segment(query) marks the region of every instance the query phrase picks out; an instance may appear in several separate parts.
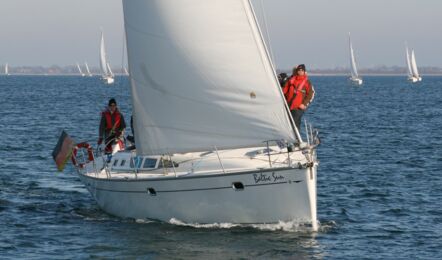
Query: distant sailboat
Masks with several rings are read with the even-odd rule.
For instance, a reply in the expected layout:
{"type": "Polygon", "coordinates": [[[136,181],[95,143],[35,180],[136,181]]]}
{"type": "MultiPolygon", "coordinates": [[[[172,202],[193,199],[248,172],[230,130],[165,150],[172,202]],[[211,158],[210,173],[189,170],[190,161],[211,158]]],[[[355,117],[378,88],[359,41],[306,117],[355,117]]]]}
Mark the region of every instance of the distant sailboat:
{"type": "Polygon", "coordinates": [[[412,48],[411,52],[411,56],[408,49],[408,47],[406,44],[406,56],[408,80],[414,83],[420,81],[422,81],[422,79],[419,74],[417,67],[414,51],[412,48]]]}
{"type": "Polygon", "coordinates": [[[92,75],[89,69],[87,62],[85,62],[85,66],[87,74],[87,76],[91,77],[92,75]]]}
{"type": "Polygon", "coordinates": [[[126,67],[123,67],[124,73],[127,77],[129,74],[129,73],[126,67]]]}
{"type": "Polygon", "coordinates": [[[4,74],[6,75],[10,75],[9,72],[8,62],[7,64],[6,62],[5,67],[4,74]]]}
{"type": "Polygon", "coordinates": [[[78,62],[76,63],[77,67],[77,68],[81,76],[84,77],[85,75],[82,71],[80,66],[78,62]]]}
{"type": "Polygon", "coordinates": [[[112,71],[109,63],[107,63],[107,68],[109,75],[113,78],[114,77],[114,73],[112,71]]]}
{"type": "Polygon", "coordinates": [[[422,79],[419,74],[417,67],[415,56],[414,50],[412,48],[411,55],[411,67],[413,74],[414,77],[417,78],[418,81],[422,81],[422,79]]]}
{"type": "Polygon", "coordinates": [[[353,83],[358,85],[362,85],[363,81],[359,76],[357,70],[355,58],[351,40],[350,33],[349,34],[349,40],[350,58],[351,74],[350,81],[353,83]]]}
{"type": "Polygon", "coordinates": [[[105,44],[104,39],[104,35],[102,31],[101,35],[100,52],[100,66],[102,74],[102,78],[103,80],[106,84],[110,84],[114,83],[114,76],[111,70],[110,69],[109,63],[106,60],[105,44]]]}

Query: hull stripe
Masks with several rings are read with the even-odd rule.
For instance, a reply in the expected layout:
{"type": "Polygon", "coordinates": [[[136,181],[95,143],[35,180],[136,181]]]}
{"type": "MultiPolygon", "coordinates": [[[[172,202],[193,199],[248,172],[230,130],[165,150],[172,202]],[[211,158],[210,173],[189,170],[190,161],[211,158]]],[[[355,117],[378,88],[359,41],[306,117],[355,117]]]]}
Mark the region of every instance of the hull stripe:
{"type": "MultiPolygon", "coordinates": [[[[165,190],[161,191],[161,190],[156,191],[157,195],[159,193],[168,193],[181,192],[202,191],[214,190],[229,189],[234,189],[230,186],[226,186],[227,187],[202,188],[196,189],[171,190],[165,190]]],[[[95,190],[112,192],[127,193],[144,193],[148,194],[147,187],[145,191],[138,191],[122,190],[118,190],[106,189],[94,187],[95,190]]],[[[251,187],[262,186],[273,185],[286,184],[290,182],[286,181],[284,182],[266,183],[262,184],[258,184],[244,185],[246,187],[251,187]]],[[[291,182],[298,183],[303,181],[293,181],[291,182]]],[[[88,185],[86,186],[90,186],[92,185],[88,185]]]]}

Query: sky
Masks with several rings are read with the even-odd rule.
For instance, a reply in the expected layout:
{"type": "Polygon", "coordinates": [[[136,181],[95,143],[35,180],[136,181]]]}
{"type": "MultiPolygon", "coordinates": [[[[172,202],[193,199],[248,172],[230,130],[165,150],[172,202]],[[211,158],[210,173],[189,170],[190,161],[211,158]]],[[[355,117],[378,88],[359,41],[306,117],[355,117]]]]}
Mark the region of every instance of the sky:
{"type": "MultiPolygon", "coordinates": [[[[264,33],[272,50],[277,68],[284,69],[291,68],[293,64],[304,63],[311,68],[349,67],[348,33],[351,32],[357,62],[360,68],[368,68],[381,65],[392,66],[405,66],[405,41],[415,50],[418,66],[433,66],[442,67],[442,0],[252,0],[257,15],[264,33]]],[[[64,66],[86,61],[92,66],[98,66],[98,52],[101,27],[104,31],[108,56],[111,64],[116,67],[121,66],[123,55],[123,17],[121,0],[0,0],[0,64],[8,63],[12,66],[46,66],[57,65],[64,66]]]]}

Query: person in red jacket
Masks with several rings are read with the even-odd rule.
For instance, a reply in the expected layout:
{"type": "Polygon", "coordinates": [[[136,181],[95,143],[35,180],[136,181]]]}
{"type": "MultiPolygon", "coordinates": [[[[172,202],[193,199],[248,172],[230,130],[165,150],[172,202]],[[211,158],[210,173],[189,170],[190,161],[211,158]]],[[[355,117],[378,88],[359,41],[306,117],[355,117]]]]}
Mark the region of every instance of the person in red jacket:
{"type": "Polygon", "coordinates": [[[102,111],[99,129],[99,136],[97,144],[101,144],[104,138],[106,147],[105,149],[105,153],[112,153],[112,146],[114,142],[122,136],[123,132],[126,127],[125,121],[123,116],[118,109],[116,101],[114,98],[111,98],[108,103],[108,108],[102,111]]]}
{"type": "Polygon", "coordinates": [[[301,121],[302,116],[304,112],[313,99],[315,92],[313,86],[308,78],[306,72],[306,68],[304,64],[301,64],[296,67],[293,70],[292,76],[287,80],[283,88],[283,92],[292,115],[294,121],[298,131],[300,131],[301,121]]]}

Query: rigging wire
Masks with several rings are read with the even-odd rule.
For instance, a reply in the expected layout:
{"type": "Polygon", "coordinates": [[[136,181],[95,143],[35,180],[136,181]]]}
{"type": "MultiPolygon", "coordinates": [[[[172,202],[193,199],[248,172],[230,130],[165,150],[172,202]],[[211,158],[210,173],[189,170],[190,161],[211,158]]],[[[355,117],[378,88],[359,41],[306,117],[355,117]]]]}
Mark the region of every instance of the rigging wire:
{"type": "Polygon", "coordinates": [[[272,46],[270,38],[268,25],[263,0],[260,0],[260,2],[261,12],[263,17],[264,31],[265,31],[264,36],[265,37],[268,44],[268,48],[270,53],[271,59],[273,60],[273,64],[277,65],[276,64],[276,61],[273,53],[272,46]]]}

